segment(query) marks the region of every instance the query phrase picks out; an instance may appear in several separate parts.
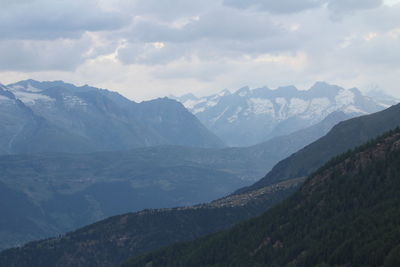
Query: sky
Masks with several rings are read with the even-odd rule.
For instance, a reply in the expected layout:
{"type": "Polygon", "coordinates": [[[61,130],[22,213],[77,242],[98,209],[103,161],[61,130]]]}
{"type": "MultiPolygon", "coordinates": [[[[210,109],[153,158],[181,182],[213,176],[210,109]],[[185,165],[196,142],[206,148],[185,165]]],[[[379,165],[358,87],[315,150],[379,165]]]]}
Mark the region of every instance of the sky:
{"type": "Polygon", "coordinates": [[[400,0],[194,0],[0,0],[0,82],[6,84],[29,78],[40,80],[62,80],[79,85],[86,84],[119,92],[132,100],[139,101],[170,95],[181,95],[190,92],[200,96],[214,93],[226,88],[232,91],[244,86],[276,88],[280,86],[294,85],[301,89],[307,89],[317,81],[324,81],[348,88],[357,87],[364,91],[375,89],[400,97],[400,0]]]}

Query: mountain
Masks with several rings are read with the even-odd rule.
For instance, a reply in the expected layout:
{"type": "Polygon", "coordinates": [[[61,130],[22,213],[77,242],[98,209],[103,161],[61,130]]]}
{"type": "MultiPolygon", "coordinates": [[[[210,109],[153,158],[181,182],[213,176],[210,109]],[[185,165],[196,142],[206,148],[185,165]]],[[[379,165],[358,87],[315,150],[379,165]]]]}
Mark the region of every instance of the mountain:
{"type": "Polygon", "coordinates": [[[398,193],[400,189],[400,130],[397,129],[376,140],[331,161],[315,173],[311,175],[299,190],[287,200],[258,217],[240,224],[228,230],[188,243],[178,244],[130,261],[123,266],[296,266],[300,267],[315,266],[398,266],[400,262],[400,197],[398,193]]]}
{"type": "Polygon", "coordinates": [[[0,249],[20,245],[28,241],[58,235],[104,218],[115,215],[150,208],[185,206],[208,202],[226,195],[257,180],[270,170],[274,164],[328,132],[336,123],[348,117],[343,112],[330,115],[321,123],[287,136],[277,138],[255,146],[244,148],[207,149],[190,147],[169,146],[141,148],[119,152],[107,152],[84,154],[45,154],[0,156],[0,182],[7,194],[4,194],[4,206],[0,206],[0,214],[5,214],[0,234],[0,249]],[[14,210],[12,203],[17,196],[21,199],[18,209],[14,210]],[[18,221],[24,226],[16,227],[14,221],[18,221]],[[32,214],[24,212],[26,210],[36,211],[32,214]]]}
{"type": "Polygon", "coordinates": [[[41,116],[34,113],[32,109],[26,105],[19,99],[5,86],[1,86],[0,91],[0,119],[0,132],[1,136],[0,145],[0,154],[18,153],[25,152],[49,150],[62,151],[66,150],[81,151],[90,150],[87,140],[81,136],[75,135],[51,123],[41,116]]]}
{"type": "Polygon", "coordinates": [[[263,178],[248,188],[244,188],[238,191],[243,193],[247,190],[252,190],[266,186],[283,180],[307,176],[319,168],[331,158],[347,151],[366,142],[371,139],[377,137],[385,132],[400,126],[400,103],[385,110],[376,113],[355,118],[341,122],[332,128],[328,134],[303,148],[286,159],[280,162],[263,178]]]}
{"type": "MultiPolygon", "coordinates": [[[[72,265],[94,263],[101,267],[101,262],[105,262],[105,266],[115,265],[130,254],[131,256],[175,242],[187,240],[219,230],[224,229],[247,218],[258,215],[290,194],[306,178],[302,177],[291,179],[284,177],[285,181],[273,184],[271,182],[264,186],[260,184],[256,187],[247,188],[240,193],[233,194],[216,202],[200,206],[216,208],[211,214],[197,206],[170,210],[150,210],[143,214],[151,214],[139,224],[135,223],[142,213],[129,214],[126,221],[124,215],[111,218],[86,227],[61,237],[30,243],[20,248],[6,251],[0,254],[0,263],[7,262],[8,266],[28,266],[28,263],[44,266],[54,266],[60,260],[59,265],[68,266],[66,260],[72,265]],[[167,237],[160,238],[160,234],[166,234],[167,237]],[[123,224],[120,220],[133,223],[123,224]],[[189,212],[188,213],[176,212],[177,210],[189,212]],[[224,217],[228,220],[220,220],[224,217]],[[96,257],[99,261],[93,261],[96,257]],[[204,217],[204,221],[199,219],[204,217]]],[[[340,123],[325,136],[318,141],[325,140],[322,145],[329,141],[329,146],[317,146],[322,149],[339,146],[339,150],[346,151],[354,146],[350,141],[373,138],[382,133],[400,125],[400,104],[382,112],[346,121],[346,123],[340,123]],[[345,148],[339,145],[343,142],[350,147],[345,148]],[[349,131],[351,123],[356,130],[349,131]],[[333,131],[344,134],[330,135],[333,131]],[[323,139],[327,136],[332,136],[328,139],[323,139]]],[[[303,156],[307,159],[311,158],[318,159],[322,150],[309,149],[305,147],[303,156]]],[[[226,154],[215,158],[224,159],[237,158],[238,153],[233,157],[226,154]]],[[[232,164],[240,169],[241,158],[232,164]]],[[[313,168],[315,165],[305,165],[304,168],[313,168]]],[[[293,164],[295,174],[297,171],[297,165],[293,164]]],[[[230,148],[237,152],[239,148],[230,148]]],[[[290,164],[286,170],[290,172],[290,164]]],[[[211,153],[207,152],[209,160],[211,153]]]]}
{"type": "Polygon", "coordinates": [[[61,81],[51,82],[39,82],[32,80],[27,80],[1,87],[0,108],[5,119],[0,122],[0,128],[6,128],[0,151],[5,154],[45,152],[84,152],[124,150],[136,147],[163,145],[176,145],[206,147],[222,147],[223,143],[200,123],[198,119],[185,109],[180,103],[166,98],[136,103],[125,98],[117,93],[84,85],[79,87],[61,81]]]}
{"type": "Polygon", "coordinates": [[[146,210],[139,212],[115,216],[59,237],[30,243],[20,248],[6,250],[0,253],[0,265],[9,267],[16,266],[20,267],[31,266],[49,267],[56,266],[84,266],[88,267],[117,266],[131,257],[179,241],[192,240],[198,237],[230,227],[236,222],[250,218],[270,207],[285,198],[294,191],[302,180],[294,180],[285,182],[269,187],[250,196],[246,194],[238,196],[233,196],[218,200],[207,204],[187,207],[168,209],[146,210]]]}
{"type": "Polygon", "coordinates": [[[339,111],[356,116],[368,114],[381,110],[390,106],[387,101],[380,102],[363,95],[357,88],[347,89],[322,82],[318,82],[308,90],[299,90],[293,86],[283,87],[273,90],[265,87],[256,89],[242,88],[233,93],[226,90],[214,95],[199,98],[191,94],[175,98],[199,118],[201,122],[230,146],[246,146],[258,143],[277,136],[286,135],[301,129],[306,128],[319,122],[334,111],[339,111]]]}

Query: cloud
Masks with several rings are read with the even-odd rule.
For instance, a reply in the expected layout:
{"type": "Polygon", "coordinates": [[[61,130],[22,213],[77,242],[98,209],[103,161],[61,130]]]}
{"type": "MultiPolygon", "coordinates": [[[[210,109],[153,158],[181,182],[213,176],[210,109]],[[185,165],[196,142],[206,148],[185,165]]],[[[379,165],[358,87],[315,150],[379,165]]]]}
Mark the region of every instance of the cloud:
{"type": "Polygon", "coordinates": [[[200,16],[187,19],[185,24],[176,26],[174,22],[162,22],[149,18],[139,18],[124,36],[128,37],[124,46],[118,49],[118,58],[126,64],[132,63],[145,64],[164,64],[177,59],[185,58],[189,60],[195,56],[206,60],[230,57],[241,57],[245,55],[269,52],[284,51],[293,47],[297,42],[286,42],[290,38],[294,41],[292,35],[288,34],[289,30],[279,23],[275,23],[269,16],[255,16],[242,11],[228,8],[218,8],[200,16]],[[162,43],[162,48],[154,45],[162,43]]]}
{"type": "Polygon", "coordinates": [[[30,1],[20,0],[14,2],[7,0],[0,10],[0,39],[43,40],[48,40],[60,38],[79,38],[84,32],[91,31],[115,30],[121,28],[129,23],[128,18],[118,13],[109,12],[102,9],[95,0],[82,1],[74,0],[34,0],[30,1]]]}
{"type": "Polygon", "coordinates": [[[274,24],[272,20],[267,16],[254,16],[251,14],[230,9],[220,8],[211,11],[199,16],[188,19],[184,25],[177,26],[172,23],[164,23],[150,19],[142,19],[137,21],[133,26],[131,34],[133,39],[137,41],[150,42],[164,41],[165,42],[186,42],[195,41],[201,39],[223,39],[240,40],[247,39],[256,40],[265,38],[267,36],[275,35],[282,31],[279,25],[274,24]]]}
{"type": "Polygon", "coordinates": [[[135,99],[135,94],[143,98],[193,90],[198,93],[226,88],[237,88],[248,84],[252,86],[293,84],[306,87],[319,79],[350,87],[377,84],[396,90],[396,79],[400,72],[399,38],[400,26],[400,4],[387,5],[378,0],[241,0],[85,0],[0,0],[0,79],[13,71],[13,77],[21,77],[41,79],[65,79],[82,84],[87,83],[120,91],[135,99]]]}
{"type": "Polygon", "coordinates": [[[274,0],[224,0],[223,3],[228,6],[247,9],[248,8],[265,11],[268,11],[272,13],[294,13],[313,8],[319,7],[323,4],[321,0],[298,0],[294,1],[290,0],[282,0],[278,1],[274,0]]]}
{"type": "Polygon", "coordinates": [[[383,4],[383,0],[332,0],[328,1],[328,8],[336,13],[344,13],[353,12],[357,10],[370,9],[376,8],[382,5],[383,4]]]}
{"type": "Polygon", "coordinates": [[[191,17],[200,15],[207,11],[212,10],[220,6],[220,0],[204,0],[200,1],[180,0],[126,0],[121,2],[120,1],[121,10],[127,12],[136,16],[150,16],[158,20],[165,21],[175,21],[180,18],[191,17]]]}
{"type": "Polygon", "coordinates": [[[0,41],[0,70],[13,71],[24,71],[28,72],[35,71],[56,70],[73,71],[78,66],[84,62],[85,58],[85,54],[91,46],[90,40],[86,38],[80,40],[66,40],[44,41],[40,40],[36,41],[6,40],[0,41]]]}
{"type": "Polygon", "coordinates": [[[183,45],[175,45],[165,44],[162,42],[155,42],[153,43],[129,43],[122,47],[117,50],[117,56],[120,61],[125,64],[166,64],[177,59],[182,57],[189,56],[189,50],[187,46],[183,45]]]}
{"type": "Polygon", "coordinates": [[[383,4],[383,0],[298,0],[294,1],[290,0],[282,0],[278,1],[272,0],[224,0],[223,3],[228,6],[244,9],[249,9],[263,11],[267,11],[271,13],[280,14],[296,13],[299,12],[315,8],[319,8],[326,5],[329,10],[336,14],[340,12],[340,14],[353,12],[357,10],[367,9],[379,7],[383,4]]]}

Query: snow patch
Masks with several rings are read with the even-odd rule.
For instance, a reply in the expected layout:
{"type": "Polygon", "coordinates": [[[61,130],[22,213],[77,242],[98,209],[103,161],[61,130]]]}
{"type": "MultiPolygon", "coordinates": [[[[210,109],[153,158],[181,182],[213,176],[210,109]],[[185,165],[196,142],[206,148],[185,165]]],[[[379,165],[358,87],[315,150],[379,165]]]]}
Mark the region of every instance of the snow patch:
{"type": "Polygon", "coordinates": [[[40,89],[33,86],[29,83],[26,87],[20,85],[16,85],[9,87],[11,91],[16,92],[27,92],[36,93],[44,91],[40,89]]]}
{"type": "Polygon", "coordinates": [[[208,101],[206,104],[207,107],[212,107],[218,104],[218,101],[208,101]]]}
{"type": "Polygon", "coordinates": [[[77,107],[80,106],[88,106],[88,104],[82,99],[76,96],[75,96],[65,95],[67,96],[63,96],[63,101],[66,107],[71,108],[77,107]]]}
{"type": "Polygon", "coordinates": [[[285,98],[283,98],[279,97],[275,99],[275,103],[279,105],[279,109],[277,113],[277,118],[280,120],[286,119],[287,117],[285,113],[284,114],[285,109],[287,106],[287,102],[285,98]]]}
{"type": "Polygon", "coordinates": [[[354,100],[355,96],[354,93],[349,90],[343,89],[344,90],[340,90],[338,94],[335,98],[336,104],[340,106],[344,106],[354,104],[354,100]]]}
{"type": "Polygon", "coordinates": [[[257,115],[264,114],[274,114],[274,108],[273,104],[269,99],[259,98],[250,98],[248,102],[252,109],[253,113],[257,115]]]}
{"type": "Polygon", "coordinates": [[[227,89],[220,91],[217,95],[221,97],[231,94],[230,93],[227,89]]]}
{"type": "Polygon", "coordinates": [[[310,102],[299,98],[293,98],[290,100],[289,107],[289,112],[288,116],[291,116],[298,115],[305,112],[309,106],[310,104],[310,102]]]}
{"type": "Polygon", "coordinates": [[[227,119],[229,123],[232,123],[238,119],[238,114],[242,111],[242,107],[238,107],[235,112],[234,115],[233,115],[227,119]]]}
{"type": "Polygon", "coordinates": [[[193,114],[195,114],[203,112],[203,111],[207,109],[204,107],[200,107],[202,108],[196,108],[192,110],[193,114]]]}
{"type": "Polygon", "coordinates": [[[213,124],[214,123],[220,119],[226,112],[229,108],[230,107],[226,107],[223,112],[222,112],[216,117],[210,120],[213,124]]]}
{"type": "Polygon", "coordinates": [[[192,110],[192,113],[195,114],[200,113],[204,111],[205,111],[205,107],[200,107],[202,108],[196,108],[192,110]]]}
{"type": "Polygon", "coordinates": [[[206,100],[205,99],[202,99],[198,100],[188,100],[183,103],[183,104],[186,108],[190,110],[194,109],[195,106],[202,103],[206,102],[206,100]]]}
{"type": "Polygon", "coordinates": [[[35,93],[19,91],[14,91],[14,95],[20,100],[24,103],[28,105],[32,105],[39,101],[40,102],[48,102],[55,101],[55,100],[45,95],[35,93]]]}
{"type": "Polygon", "coordinates": [[[27,88],[25,90],[29,92],[35,92],[35,93],[43,91],[41,89],[34,87],[30,84],[28,84],[27,88]]]}
{"type": "Polygon", "coordinates": [[[353,105],[349,105],[345,107],[341,110],[344,112],[348,114],[354,113],[363,114],[368,114],[368,112],[362,110],[353,105]]]}
{"type": "Polygon", "coordinates": [[[314,117],[319,117],[325,114],[332,112],[330,108],[328,107],[335,108],[331,106],[331,103],[328,98],[315,98],[313,99],[312,99],[308,109],[307,112],[307,117],[311,118],[314,117]]]}

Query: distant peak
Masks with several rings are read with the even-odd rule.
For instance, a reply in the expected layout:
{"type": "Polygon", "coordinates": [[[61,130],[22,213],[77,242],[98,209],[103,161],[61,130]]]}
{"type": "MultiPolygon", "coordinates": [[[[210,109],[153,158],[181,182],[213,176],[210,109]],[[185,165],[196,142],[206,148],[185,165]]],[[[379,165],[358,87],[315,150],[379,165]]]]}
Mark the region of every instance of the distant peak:
{"type": "Polygon", "coordinates": [[[186,93],[188,94],[184,94],[184,95],[180,97],[189,98],[196,98],[197,100],[197,96],[196,96],[192,93],[186,93]]]}
{"type": "Polygon", "coordinates": [[[313,86],[310,88],[320,88],[332,86],[332,85],[326,82],[322,81],[318,81],[316,82],[315,82],[313,86]]]}
{"type": "Polygon", "coordinates": [[[339,86],[330,84],[326,82],[318,81],[308,90],[308,92],[314,95],[315,94],[319,96],[323,95],[330,96],[334,96],[340,91],[345,89],[339,86]]]}
{"type": "Polygon", "coordinates": [[[236,95],[243,96],[247,95],[250,91],[250,89],[247,85],[246,87],[243,87],[239,89],[235,92],[236,95]]]}
{"type": "Polygon", "coordinates": [[[195,95],[191,93],[186,93],[188,94],[185,94],[179,97],[176,97],[172,95],[168,96],[171,100],[172,99],[184,102],[191,100],[198,100],[198,97],[195,95]]]}
{"type": "Polygon", "coordinates": [[[231,93],[228,89],[224,89],[217,94],[220,96],[224,96],[232,94],[231,93]]]}
{"type": "Polygon", "coordinates": [[[357,95],[360,95],[361,97],[362,94],[360,90],[358,88],[354,87],[354,88],[349,89],[350,91],[357,95]]]}
{"type": "Polygon", "coordinates": [[[297,87],[296,87],[292,85],[288,86],[282,86],[277,88],[276,90],[278,90],[282,92],[293,93],[291,92],[296,92],[298,91],[297,87]]]}

